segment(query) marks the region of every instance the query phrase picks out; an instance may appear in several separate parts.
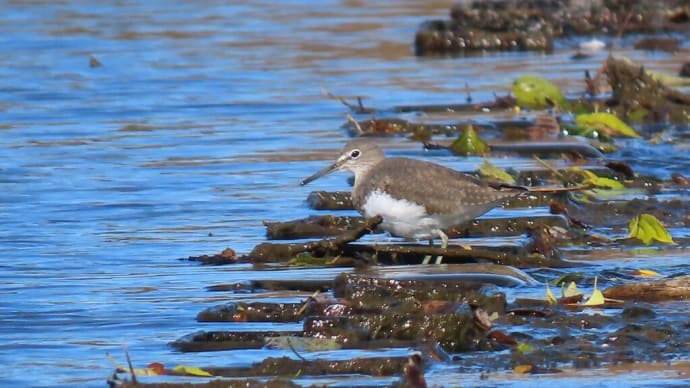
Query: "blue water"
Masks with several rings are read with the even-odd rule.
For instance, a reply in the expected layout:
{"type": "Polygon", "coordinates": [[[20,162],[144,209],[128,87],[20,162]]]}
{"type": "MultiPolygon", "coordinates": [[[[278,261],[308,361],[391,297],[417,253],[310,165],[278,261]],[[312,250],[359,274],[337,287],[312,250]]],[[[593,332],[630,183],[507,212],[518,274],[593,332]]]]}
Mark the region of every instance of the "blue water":
{"type": "MultiPolygon", "coordinates": [[[[107,352],[124,364],[124,346],[138,367],[158,360],[168,365],[221,365],[263,359],[263,351],[204,354],[178,354],[167,343],[200,329],[194,318],[201,309],[230,300],[232,295],[205,292],[205,287],[246,279],[251,267],[206,267],[175,259],[233,248],[242,254],[266,239],[262,220],[287,220],[311,214],[304,201],[312,187],[299,187],[297,183],[323,165],[347,138],[341,127],[348,109],[322,95],[320,87],[344,96],[366,95],[365,104],[384,108],[399,104],[463,102],[468,84],[476,101],[493,99],[493,93],[506,94],[512,79],[526,71],[541,73],[575,89],[584,69],[595,70],[606,54],[587,61],[571,62],[566,48],[549,57],[538,54],[502,54],[448,60],[414,58],[411,45],[417,25],[425,19],[445,17],[452,1],[431,5],[416,1],[326,2],[293,1],[279,4],[257,1],[226,5],[219,2],[121,1],[102,6],[79,0],[59,1],[4,2],[0,24],[0,333],[0,386],[103,386],[113,368],[106,358],[107,352]],[[88,66],[91,55],[103,64],[100,68],[88,66]]],[[[636,59],[653,60],[658,69],[671,71],[681,60],[677,56],[629,52],[636,59]]],[[[401,139],[392,143],[409,156],[426,157],[419,146],[401,139]]],[[[320,180],[318,189],[345,189],[343,175],[320,180]]],[[[476,160],[462,162],[445,155],[440,159],[466,169],[476,169],[476,160]]]]}

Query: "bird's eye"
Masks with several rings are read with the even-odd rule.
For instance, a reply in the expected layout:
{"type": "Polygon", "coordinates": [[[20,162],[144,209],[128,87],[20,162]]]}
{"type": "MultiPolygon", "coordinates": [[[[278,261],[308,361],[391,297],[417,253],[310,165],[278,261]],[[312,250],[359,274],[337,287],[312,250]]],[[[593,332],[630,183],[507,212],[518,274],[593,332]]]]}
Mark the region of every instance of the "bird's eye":
{"type": "Polygon", "coordinates": [[[350,156],[352,159],[356,159],[360,157],[361,153],[361,151],[357,149],[351,151],[350,156]]]}

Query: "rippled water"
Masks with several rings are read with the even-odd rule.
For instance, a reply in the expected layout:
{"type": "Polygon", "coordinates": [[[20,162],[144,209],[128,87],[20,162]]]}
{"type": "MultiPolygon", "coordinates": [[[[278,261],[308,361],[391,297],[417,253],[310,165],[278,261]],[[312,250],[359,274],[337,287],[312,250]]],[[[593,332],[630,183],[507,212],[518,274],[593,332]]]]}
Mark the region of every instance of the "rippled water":
{"type": "MultiPolygon", "coordinates": [[[[109,352],[122,361],[124,344],[139,365],[154,361],[197,365],[237,363],[238,354],[175,354],[166,343],[199,329],[194,317],[200,310],[228,297],[206,292],[205,287],[247,278],[247,267],[204,267],[175,259],[191,255],[217,252],[229,246],[244,253],[266,237],[261,221],[300,218],[310,213],[303,201],[311,188],[298,187],[297,182],[322,166],[347,138],[341,127],[346,107],[321,95],[321,86],[340,95],[364,95],[366,104],[382,107],[404,104],[463,102],[468,87],[476,101],[491,99],[494,92],[505,95],[513,78],[526,71],[542,74],[575,89],[584,69],[594,70],[606,55],[573,63],[565,46],[554,54],[488,54],[466,59],[422,59],[414,57],[411,46],[417,25],[425,19],[445,17],[452,1],[429,4],[417,1],[324,1],[315,6],[309,1],[274,2],[122,1],[96,6],[86,1],[32,1],[5,2],[0,28],[0,332],[0,386],[103,385],[112,368],[104,355],[109,352]],[[89,67],[89,56],[95,57],[103,66],[89,67]]],[[[625,52],[629,57],[654,63],[655,69],[675,72],[681,58],[667,54],[625,52]]],[[[393,140],[398,153],[425,157],[418,145],[393,140]]],[[[320,189],[343,189],[343,175],[321,180],[320,189]]],[[[458,168],[475,169],[477,160],[444,157],[458,168]]],[[[260,351],[242,352],[242,362],[265,357],[260,351]]],[[[649,168],[667,176],[667,166],[651,164],[649,168]]]]}

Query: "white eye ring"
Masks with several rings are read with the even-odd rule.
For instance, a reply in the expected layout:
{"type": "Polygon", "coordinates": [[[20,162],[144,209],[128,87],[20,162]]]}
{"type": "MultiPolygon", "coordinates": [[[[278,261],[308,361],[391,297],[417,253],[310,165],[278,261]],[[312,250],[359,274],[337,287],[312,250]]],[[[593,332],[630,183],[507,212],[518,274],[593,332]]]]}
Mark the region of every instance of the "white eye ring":
{"type": "Polygon", "coordinates": [[[350,158],[353,159],[358,159],[361,155],[361,151],[359,149],[355,149],[350,152],[350,158]]]}

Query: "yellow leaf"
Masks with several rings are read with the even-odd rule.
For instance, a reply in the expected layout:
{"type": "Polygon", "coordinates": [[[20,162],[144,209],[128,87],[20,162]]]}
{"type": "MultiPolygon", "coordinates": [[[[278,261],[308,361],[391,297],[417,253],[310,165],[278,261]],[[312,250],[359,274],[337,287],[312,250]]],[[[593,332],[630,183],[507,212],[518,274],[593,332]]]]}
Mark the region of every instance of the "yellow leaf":
{"type": "Polygon", "coordinates": [[[509,174],[503,170],[495,166],[486,159],[484,159],[483,163],[479,169],[479,173],[482,177],[489,178],[512,184],[516,183],[514,178],[509,174]]]}
{"type": "Polygon", "coordinates": [[[575,120],[578,125],[600,131],[611,136],[620,136],[637,138],[641,137],[637,132],[613,114],[605,112],[598,112],[596,113],[586,113],[577,115],[575,120]]]}
{"type": "Polygon", "coordinates": [[[546,286],[546,292],[547,300],[549,304],[557,304],[558,302],[557,298],[554,296],[549,287],[549,283],[547,281],[546,286]]]}
{"type": "Polygon", "coordinates": [[[583,303],[578,303],[568,304],[571,306],[577,306],[581,307],[590,306],[603,306],[606,302],[615,303],[623,303],[624,301],[613,299],[605,298],[603,294],[597,287],[598,277],[595,277],[594,282],[593,290],[591,296],[583,303]]]}
{"type": "Polygon", "coordinates": [[[637,269],[634,274],[635,276],[646,277],[655,277],[662,276],[657,272],[652,270],[642,269],[637,269]]]}
{"type": "Polygon", "coordinates": [[[578,295],[582,295],[584,293],[578,289],[576,283],[573,281],[571,281],[567,288],[562,288],[562,297],[565,298],[573,297],[578,295]]]}
{"type": "Polygon", "coordinates": [[[596,289],[594,290],[593,290],[592,294],[589,299],[588,299],[581,305],[584,306],[600,306],[604,304],[605,300],[605,299],[601,291],[597,289],[596,289]]]}
{"type": "Polygon", "coordinates": [[[513,372],[516,373],[522,374],[529,373],[532,371],[533,367],[532,365],[526,364],[520,364],[522,365],[518,365],[513,368],[513,372]]]}
{"type": "Polygon", "coordinates": [[[209,372],[197,367],[189,367],[182,365],[178,365],[172,369],[172,372],[179,374],[187,375],[191,376],[208,377],[214,376],[209,372]]]}
{"type": "Polygon", "coordinates": [[[643,244],[648,245],[655,240],[662,243],[671,244],[675,244],[670,234],[657,218],[650,214],[644,213],[630,220],[628,238],[635,238],[640,240],[643,244]]]}

